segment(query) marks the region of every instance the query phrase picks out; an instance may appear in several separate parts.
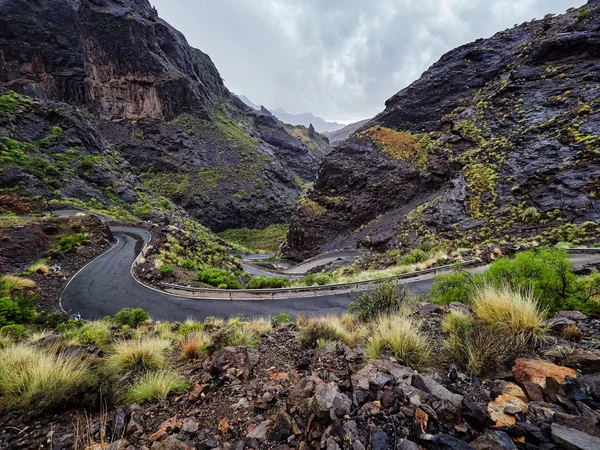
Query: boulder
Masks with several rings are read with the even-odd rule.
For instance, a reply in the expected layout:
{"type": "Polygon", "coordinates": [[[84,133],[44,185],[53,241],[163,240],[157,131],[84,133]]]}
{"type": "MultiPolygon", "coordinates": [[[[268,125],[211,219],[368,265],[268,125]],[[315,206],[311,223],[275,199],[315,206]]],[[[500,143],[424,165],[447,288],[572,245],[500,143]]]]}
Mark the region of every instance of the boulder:
{"type": "Polygon", "coordinates": [[[371,364],[377,368],[381,373],[388,374],[394,377],[396,383],[405,382],[403,383],[411,384],[413,375],[415,371],[409,368],[401,366],[395,359],[392,358],[388,359],[378,359],[371,362],[371,364]]]}
{"type": "Polygon", "coordinates": [[[313,397],[310,399],[309,406],[311,410],[316,417],[322,420],[327,420],[333,418],[334,412],[338,417],[340,413],[347,413],[351,406],[351,401],[343,394],[339,390],[337,384],[333,383],[320,383],[315,387],[313,397]]]}
{"type": "Polygon", "coordinates": [[[296,383],[290,393],[289,398],[289,403],[293,406],[299,406],[304,403],[304,401],[310,397],[315,389],[317,377],[313,376],[309,376],[301,379],[296,383]]]}
{"type": "Polygon", "coordinates": [[[440,433],[435,435],[429,434],[425,434],[420,436],[420,442],[425,448],[439,450],[473,450],[473,448],[467,443],[455,437],[451,436],[447,434],[440,433]]]}
{"type": "Polygon", "coordinates": [[[530,401],[540,402],[544,400],[543,391],[542,393],[541,387],[537,384],[529,381],[523,382],[523,388],[527,395],[530,401]]]}
{"type": "Polygon", "coordinates": [[[551,425],[551,433],[553,441],[562,449],[569,450],[583,450],[600,449],[600,438],[588,434],[556,423],[551,425]]]}
{"type": "Polygon", "coordinates": [[[499,427],[515,425],[516,421],[515,415],[519,413],[525,413],[529,410],[527,404],[518,398],[508,394],[502,394],[493,401],[488,404],[488,412],[489,416],[495,423],[499,427]]]}
{"type": "Polygon", "coordinates": [[[516,446],[507,433],[497,430],[486,430],[483,435],[482,435],[470,443],[471,447],[475,450],[516,450],[516,446]]]}
{"type": "Polygon", "coordinates": [[[600,352],[588,351],[578,348],[566,358],[563,365],[580,370],[584,374],[588,374],[600,372],[600,352]]]}
{"type": "Polygon", "coordinates": [[[382,373],[374,366],[368,363],[365,367],[351,375],[351,380],[353,391],[353,401],[355,406],[360,406],[370,400],[372,401],[377,399],[377,393],[387,386],[393,385],[394,381],[394,377],[388,374],[382,373]]]}
{"type": "Polygon", "coordinates": [[[413,386],[420,390],[430,394],[440,400],[447,400],[457,408],[461,408],[463,397],[462,395],[453,393],[429,376],[418,374],[412,377],[412,386],[413,386]]]}
{"type": "Polygon", "coordinates": [[[462,414],[465,419],[473,426],[478,429],[483,429],[488,428],[494,425],[494,421],[489,417],[484,405],[482,406],[464,397],[462,404],[462,414]]]}
{"type": "Polygon", "coordinates": [[[256,439],[260,441],[265,441],[266,437],[268,431],[273,422],[272,420],[265,420],[257,426],[247,433],[246,437],[250,439],[256,439]]]}
{"type": "Polygon", "coordinates": [[[521,358],[516,359],[516,360],[512,370],[515,380],[522,385],[526,382],[532,382],[538,384],[543,388],[546,387],[546,378],[549,377],[553,378],[559,382],[562,382],[567,376],[576,377],[577,375],[576,371],[570,368],[557,365],[547,361],[521,358]]]}
{"type": "Polygon", "coordinates": [[[521,387],[513,383],[503,380],[496,386],[492,390],[492,392],[502,395],[503,394],[507,394],[518,398],[527,403],[528,399],[526,394],[521,387]]]}
{"type": "Polygon", "coordinates": [[[579,311],[560,311],[555,314],[554,318],[557,319],[567,319],[573,321],[579,321],[586,320],[587,318],[588,317],[579,311]]]}

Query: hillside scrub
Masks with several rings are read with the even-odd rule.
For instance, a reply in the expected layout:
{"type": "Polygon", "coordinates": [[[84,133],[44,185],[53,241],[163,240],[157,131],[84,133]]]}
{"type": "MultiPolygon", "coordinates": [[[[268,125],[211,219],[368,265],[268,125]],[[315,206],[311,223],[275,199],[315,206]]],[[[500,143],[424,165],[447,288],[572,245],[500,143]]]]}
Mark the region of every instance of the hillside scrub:
{"type": "Polygon", "coordinates": [[[412,295],[405,286],[390,281],[377,285],[374,289],[357,294],[353,294],[354,301],[349,305],[349,313],[356,313],[359,320],[368,321],[380,316],[398,313],[402,308],[406,308],[410,303],[412,299],[412,295]]]}
{"type": "Polygon", "coordinates": [[[291,286],[291,282],[288,278],[280,277],[256,276],[251,279],[246,285],[245,288],[250,289],[264,289],[281,288],[285,288],[291,286]]]}
{"type": "Polygon", "coordinates": [[[234,276],[231,272],[216,268],[210,268],[197,273],[197,280],[201,282],[220,289],[241,289],[241,283],[234,276]]]}
{"type": "Polygon", "coordinates": [[[281,244],[285,241],[289,227],[289,225],[281,224],[273,224],[261,230],[244,228],[227,230],[218,234],[218,236],[227,242],[235,244],[256,252],[277,252],[281,244]]]}

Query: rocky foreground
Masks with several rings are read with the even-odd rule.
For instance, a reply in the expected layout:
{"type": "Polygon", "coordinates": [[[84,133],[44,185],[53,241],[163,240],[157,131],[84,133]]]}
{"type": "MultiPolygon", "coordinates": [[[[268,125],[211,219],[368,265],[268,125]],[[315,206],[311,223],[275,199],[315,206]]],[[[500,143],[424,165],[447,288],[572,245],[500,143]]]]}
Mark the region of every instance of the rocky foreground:
{"type": "MultiPolygon", "coordinates": [[[[221,348],[210,357],[193,360],[176,359],[177,368],[190,382],[190,391],[161,403],[146,405],[131,404],[117,409],[104,409],[102,414],[86,413],[82,410],[58,411],[54,414],[30,419],[18,411],[5,412],[0,420],[0,448],[52,448],[127,449],[150,448],[156,450],[183,449],[349,449],[454,450],[567,449],[588,450],[600,448],[600,352],[596,351],[600,327],[600,321],[589,319],[579,312],[561,312],[547,322],[551,333],[535,353],[519,355],[506,361],[493,361],[485,366],[481,377],[465,375],[447,360],[434,364],[440,369],[416,371],[387,356],[368,361],[360,347],[351,348],[341,343],[327,345],[320,349],[306,348],[298,338],[303,332],[294,324],[281,324],[262,336],[260,346],[254,349],[241,346],[221,348]]],[[[442,334],[438,328],[442,311],[434,305],[422,304],[418,313],[423,319],[422,326],[430,331],[432,350],[439,346],[442,334]]],[[[72,347],[72,353],[99,356],[103,353],[94,346],[72,347]]],[[[47,345],[60,339],[59,335],[49,335],[36,345],[47,345]]],[[[449,308],[465,308],[458,303],[449,308]]]]}

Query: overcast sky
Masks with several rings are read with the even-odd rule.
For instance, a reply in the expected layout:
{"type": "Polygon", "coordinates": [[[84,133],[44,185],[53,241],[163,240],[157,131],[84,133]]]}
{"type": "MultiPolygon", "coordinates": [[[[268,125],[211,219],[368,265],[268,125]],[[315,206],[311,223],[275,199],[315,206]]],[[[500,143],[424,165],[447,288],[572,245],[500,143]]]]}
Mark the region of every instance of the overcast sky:
{"type": "Polygon", "coordinates": [[[229,89],[237,94],[244,94],[254,102],[273,108],[280,107],[292,113],[311,112],[327,119],[348,122],[370,117],[383,110],[385,100],[412,82],[447,51],[481,37],[488,37],[517,23],[536,18],[541,19],[547,13],[561,13],[570,7],[583,5],[587,0],[228,0],[150,0],[157,8],[160,16],[185,34],[190,44],[210,55],[229,89]]]}

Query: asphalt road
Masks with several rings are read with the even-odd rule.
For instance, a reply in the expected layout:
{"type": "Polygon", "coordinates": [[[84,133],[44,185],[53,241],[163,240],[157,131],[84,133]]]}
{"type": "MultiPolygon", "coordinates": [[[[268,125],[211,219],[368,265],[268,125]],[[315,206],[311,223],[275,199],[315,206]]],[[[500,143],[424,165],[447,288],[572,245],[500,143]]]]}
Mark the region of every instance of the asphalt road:
{"type": "MultiPolygon", "coordinates": [[[[71,313],[80,313],[84,319],[96,319],[113,314],[125,307],[140,307],[147,311],[156,320],[182,321],[188,318],[203,319],[210,316],[221,317],[233,317],[243,314],[248,317],[276,315],[282,312],[295,316],[300,313],[306,316],[317,315],[340,314],[346,311],[349,304],[352,300],[350,294],[327,294],[322,296],[271,300],[222,300],[192,299],[174,296],[140,285],[131,275],[131,265],[149,238],[148,233],[137,228],[123,227],[111,227],[114,236],[118,239],[118,243],[110,250],[86,266],[72,278],[62,294],[61,305],[64,310],[71,313]]],[[[432,282],[432,278],[406,283],[415,293],[427,292],[432,282]]]]}

